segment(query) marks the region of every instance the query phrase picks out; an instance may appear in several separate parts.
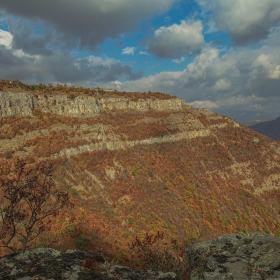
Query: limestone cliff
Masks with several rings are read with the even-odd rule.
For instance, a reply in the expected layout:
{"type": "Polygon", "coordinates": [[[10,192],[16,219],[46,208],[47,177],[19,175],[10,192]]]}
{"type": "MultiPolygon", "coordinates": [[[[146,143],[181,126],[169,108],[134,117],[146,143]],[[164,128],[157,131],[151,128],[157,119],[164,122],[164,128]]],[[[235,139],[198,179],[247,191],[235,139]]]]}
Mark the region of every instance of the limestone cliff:
{"type": "Polygon", "coordinates": [[[141,99],[134,101],[128,98],[96,98],[92,96],[78,96],[75,98],[71,99],[66,95],[38,95],[20,92],[0,92],[0,117],[21,116],[33,116],[33,109],[69,117],[80,117],[84,116],[89,117],[98,116],[103,110],[112,110],[117,109],[121,110],[130,109],[145,111],[149,109],[153,109],[157,111],[172,110],[178,111],[187,106],[186,102],[178,98],[174,98],[165,100],[141,99]]]}

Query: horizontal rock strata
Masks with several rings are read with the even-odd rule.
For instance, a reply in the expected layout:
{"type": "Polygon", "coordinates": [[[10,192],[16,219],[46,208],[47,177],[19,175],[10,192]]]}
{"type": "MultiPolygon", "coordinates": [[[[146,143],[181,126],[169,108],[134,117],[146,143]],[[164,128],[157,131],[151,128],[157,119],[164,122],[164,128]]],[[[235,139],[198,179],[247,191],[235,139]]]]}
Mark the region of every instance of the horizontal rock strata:
{"type": "Polygon", "coordinates": [[[168,135],[160,137],[153,138],[141,140],[127,141],[118,141],[120,140],[112,141],[106,141],[82,146],[75,148],[64,149],[57,154],[53,155],[54,158],[64,157],[62,156],[70,157],[81,153],[100,150],[106,150],[104,149],[113,150],[118,150],[133,147],[137,145],[148,145],[164,143],[168,142],[172,142],[199,137],[205,137],[210,135],[210,130],[203,130],[201,131],[191,131],[173,134],[168,135]]]}
{"type": "Polygon", "coordinates": [[[131,109],[143,111],[147,111],[149,108],[157,111],[172,110],[180,110],[184,107],[188,107],[185,101],[178,98],[174,98],[165,100],[141,99],[134,101],[127,98],[96,98],[92,96],[78,96],[73,99],[71,99],[65,95],[36,95],[27,93],[0,92],[0,117],[21,116],[33,116],[33,110],[39,110],[43,112],[47,112],[63,116],[74,117],[80,117],[84,116],[89,117],[98,116],[103,110],[120,110],[131,109]]]}

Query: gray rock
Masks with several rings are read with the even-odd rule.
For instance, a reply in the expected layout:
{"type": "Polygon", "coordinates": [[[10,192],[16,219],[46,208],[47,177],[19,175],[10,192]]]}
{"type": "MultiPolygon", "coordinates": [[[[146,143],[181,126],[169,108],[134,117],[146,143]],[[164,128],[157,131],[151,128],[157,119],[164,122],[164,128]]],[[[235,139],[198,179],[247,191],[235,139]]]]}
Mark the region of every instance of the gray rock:
{"type": "MultiPolygon", "coordinates": [[[[230,234],[221,236],[214,240],[209,242],[204,242],[191,245],[187,250],[189,260],[190,280],[280,280],[280,238],[271,234],[257,233],[252,234],[230,234]]],[[[91,252],[68,250],[65,254],[53,249],[42,249],[32,250],[22,254],[13,254],[0,258],[0,279],[9,280],[41,280],[84,279],[88,280],[93,279],[108,280],[106,279],[155,280],[168,280],[175,279],[179,280],[175,273],[169,272],[165,273],[158,271],[142,271],[128,267],[109,264],[101,255],[91,252]]]]}
{"type": "Polygon", "coordinates": [[[139,270],[117,265],[109,265],[101,255],[92,252],[88,252],[69,250],[65,253],[62,253],[56,250],[47,248],[47,249],[42,248],[40,249],[27,251],[23,254],[13,254],[0,258],[0,279],[7,280],[69,280],[85,280],[96,279],[105,280],[109,279],[112,280],[117,279],[138,280],[150,279],[157,280],[179,280],[175,273],[165,273],[157,271],[141,271],[139,270]]]}
{"type": "Polygon", "coordinates": [[[191,245],[187,250],[191,269],[191,280],[211,280],[209,279],[218,280],[247,280],[280,279],[280,238],[271,234],[257,233],[251,234],[230,234],[221,236],[214,240],[209,242],[205,242],[191,245]]]}
{"type": "Polygon", "coordinates": [[[43,112],[47,112],[59,115],[71,117],[92,117],[100,115],[103,110],[121,110],[130,109],[142,111],[146,111],[150,108],[157,111],[173,110],[178,111],[182,110],[183,107],[189,107],[183,99],[175,98],[164,100],[140,99],[136,101],[132,101],[127,98],[96,98],[92,96],[79,96],[73,99],[68,98],[67,95],[37,95],[29,93],[17,92],[18,93],[10,92],[0,92],[0,117],[21,116],[33,116],[33,109],[38,110],[43,112]]]}

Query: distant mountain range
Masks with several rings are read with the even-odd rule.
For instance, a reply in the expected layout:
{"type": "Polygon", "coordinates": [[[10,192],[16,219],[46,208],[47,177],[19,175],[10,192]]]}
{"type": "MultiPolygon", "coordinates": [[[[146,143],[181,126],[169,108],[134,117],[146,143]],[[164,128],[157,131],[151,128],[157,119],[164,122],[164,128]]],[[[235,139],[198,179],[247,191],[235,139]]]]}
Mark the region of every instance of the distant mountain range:
{"type": "Polygon", "coordinates": [[[252,125],[254,124],[246,124],[254,121],[261,122],[271,120],[273,120],[279,116],[280,116],[280,111],[276,112],[275,111],[271,112],[254,111],[244,110],[233,110],[218,108],[220,109],[214,110],[218,114],[227,116],[233,119],[234,120],[246,125],[247,126],[252,125]]]}
{"type": "Polygon", "coordinates": [[[247,126],[252,129],[273,139],[279,141],[280,141],[280,117],[279,117],[274,120],[266,121],[251,125],[248,123],[247,123],[248,125],[247,126]]]}
{"type": "Polygon", "coordinates": [[[261,123],[270,121],[273,119],[262,119],[260,120],[254,120],[246,122],[243,122],[242,124],[248,127],[261,123]]]}

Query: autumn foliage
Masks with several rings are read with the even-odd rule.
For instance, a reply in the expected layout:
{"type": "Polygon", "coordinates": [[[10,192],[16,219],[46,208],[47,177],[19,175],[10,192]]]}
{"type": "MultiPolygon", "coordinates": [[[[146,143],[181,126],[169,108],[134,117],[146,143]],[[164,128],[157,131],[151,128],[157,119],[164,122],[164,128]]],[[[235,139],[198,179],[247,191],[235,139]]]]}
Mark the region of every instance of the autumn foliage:
{"type": "MultiPolygon", "coordinates": [[[[65,190],[70,184],[69,194],[76,207],[72,209],[63,209],[39,237],[29,242],[27,247],[34,241],[34,247],[46,247],[53,240],[57,240],[53,247],[62,251],[69,249],[91,250],[126,264],[133,262],[144,268],[148,260],[158,252],[155,259],[164,264],[165,250],[176,254],[171,240],[178,240],[179,245],[212,239],[224,233],[241,232],[270,232],[280,236],[279,206],[280,200],[280,152],[278,143],[243,126],[224,116],[220,116],[206,110],[188,107],[178,110],[164,110],[160,111],[150,108],[146,110],[121,109],[103,110],[97,117],[89,117],[85,114],[77,118],[57,115],[33,109],[33,117],[20,116],[0,118],[0,157],[15,163],[14,158],[20,157],[30,164],[25,164],[26,169],[33,168],[30,163],[45,160],[56,165],[52,178],[60,189],[54,186],[52,190],[65,190]],[[134,260],[130,259],[131,251],[128,247],[127,240],[132,240],[137,235],[134,245],[134,260]],[[162,240],[161,235],[157,235],[157,231],[166,233],[162,240]],[[113,146],[105,145],[109,143],[117,144],[113,146]],[[129,145],[138,142],[142,144],[129,145]]],[[[139,99],[167,99],[172,97],[158,93],[108,92],[98,89],[92,89],[63,85],[23,85],[18,81],[0,81],[3,90],[14,92],[25,91],[48,98],[53,94],[66,95],[70,99],[86,94],[98,97],[124,97],[131,101],[139,99]]],[[[23,245],[19,243],[21,237],[17,235],[11,242],[16,251],[23,245]]],[[[4,160],[0,166],[15,176],[15,172],[4,160]]],[[[2,187],[0,203],[8,200],[3,197],[2,187]]],[[[49,198],[49,202],[55,202],[55,194],[49,198]]]]}

